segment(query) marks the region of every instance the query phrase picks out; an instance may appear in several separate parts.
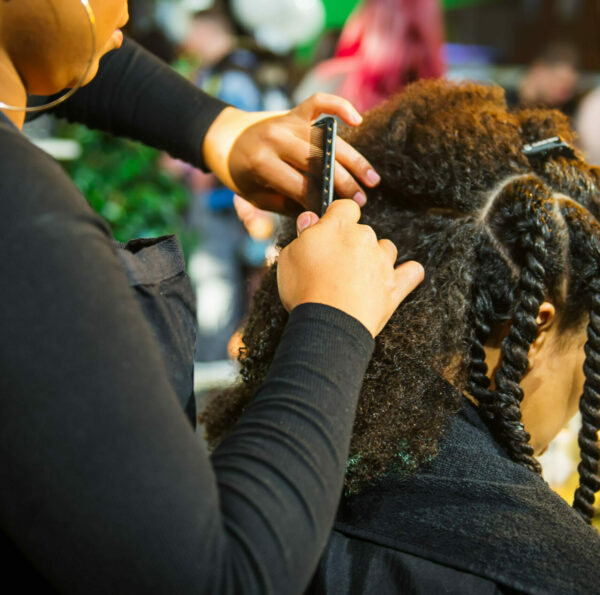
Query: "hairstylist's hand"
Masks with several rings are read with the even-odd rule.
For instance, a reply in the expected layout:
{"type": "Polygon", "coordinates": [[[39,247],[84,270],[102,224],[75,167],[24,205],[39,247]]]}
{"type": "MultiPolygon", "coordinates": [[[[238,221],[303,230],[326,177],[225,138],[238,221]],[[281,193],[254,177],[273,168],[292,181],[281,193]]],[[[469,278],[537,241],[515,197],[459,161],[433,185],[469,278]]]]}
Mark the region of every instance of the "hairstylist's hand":
{"type": "Polygon", "coordinates": [[[374,337],[379,333],[400,303],[424,278],[423,266],[416,262],[407,262],[396,268],[397,248],[388,240],[378,240],[372,228],[359,224],[360,210],[357,204],[350,200],[335,200],[320,221],[314,213],[305,212],[298,219],[299,238],[284,248],[279,257],[278,270],[278,284],[281,301],[288,311],[303,303],[312,302],[325,304],[339,309],[359,320],[374,337]]]}
{"type": "MultiPolygon", "coordinates": [[[[296,215],[303,210],[308,181],[303,173],[307,171],[310,151],[310,126],[321,113],[335,114],[350,125],[357,125],[363,120],[350,102],[339,97],[318,93],[288,112],[244,112],[230,107],[221,112],[209,129],[204,141],[203,150],[206,164],[224,184],[260,208],[286,214],[296,215]]],[[[373,187],[379,182],[379,177],[367,160],[338,136],[336,148],[335,186],[338,195],[352,197],[361,207],[367,200],[358,182],[373,187]]]]}

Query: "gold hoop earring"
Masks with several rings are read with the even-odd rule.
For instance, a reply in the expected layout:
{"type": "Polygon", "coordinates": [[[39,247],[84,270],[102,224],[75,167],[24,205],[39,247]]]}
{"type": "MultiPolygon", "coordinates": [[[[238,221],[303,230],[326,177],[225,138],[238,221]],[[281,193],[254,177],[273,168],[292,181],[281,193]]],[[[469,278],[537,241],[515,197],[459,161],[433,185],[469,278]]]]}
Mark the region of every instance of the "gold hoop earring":
{"type": "Polygon", "coordinates": [[[88,0],[79,0],[84,9],[89,21],[92,43],[91,55],[85,70],[78,83],[59,98],[41,106],[27,107],[12,106],[0,101],[0,109],[10,111],[16,111],[30,113],[38,113],[58,106],[69,98],[82,87],[93,66],[96,52],[97,39],[96,38],[96,19],[92,8],[88,0]]]}

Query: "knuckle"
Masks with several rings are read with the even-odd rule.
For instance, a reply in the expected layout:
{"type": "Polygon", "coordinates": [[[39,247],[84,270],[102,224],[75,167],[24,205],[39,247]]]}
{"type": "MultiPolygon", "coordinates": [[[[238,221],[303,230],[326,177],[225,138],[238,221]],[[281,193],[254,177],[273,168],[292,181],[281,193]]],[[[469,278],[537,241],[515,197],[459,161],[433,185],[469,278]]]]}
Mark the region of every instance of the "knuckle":
{"type": "Polygon", "coordinates": [[[349,199],[338,199],[333,202],[331,208],[340,213],[340,215],[345,214],[350,217],[354,215],[358,212],[360,212],[360,208],[358,206],[353,200],[349,199]]]}
{"type": "Polygon", "coordinates": [[[343,196],[352,197],[359,189],[358,184],[354,180],[348,172],[341,168],[336,168],[335,174],[336,178],[337,185],[341,192],[343,196]]]}
{"type": "Polygon", "coordinates": [[[262,136],[264,140],[270,144],[275,144],[279,141],[280,137],[281,130],[279,125],[273,122],[268,122],[264,124],[262,136]]]}
{"type": "Polygon", "coordinates": [[[359,169],[365,166],[367,162],[365,158],[354,148],[350,147],[348,151],[346,152],[345,157],[348,164],[351,167],[355,170],[359,169]]]}
{"type": "Polygon", "coordinates": [[[368,162],[366,158],[357,151],[353,149],[353,154],[351,159],[353,168],[358,171],[359,170],[363,170],[365,171],[371,167],[370,163],[368,162]]]}
{"type": "Polygon", "coordinates": [[[359,227],[364,240],[370,242],[377,242],[377,237],[375,232],[372,227],[364,224],[359,224],[358,227],[359,227]]]}
{"type": "Polygon", "coordinates": [[[390,240],[386,238],[380,240],[381,243],[390,249],[391,249],[396,252],[397,252],[397,248],[395,244],[390,240]]]}
{"type": "Polygon", "coordinates": [[[312,102],[317,104],[322,103],[325,99],[326,95],[323,92],[317,91],[311,97],[312,102]]]}
{"type": "Polygon", "coordinates": [[[267,160],[267,155],[268,151],[264,147],[260,146],[253,151],[249,154],[250,168],[258,170],[267,160]]]}

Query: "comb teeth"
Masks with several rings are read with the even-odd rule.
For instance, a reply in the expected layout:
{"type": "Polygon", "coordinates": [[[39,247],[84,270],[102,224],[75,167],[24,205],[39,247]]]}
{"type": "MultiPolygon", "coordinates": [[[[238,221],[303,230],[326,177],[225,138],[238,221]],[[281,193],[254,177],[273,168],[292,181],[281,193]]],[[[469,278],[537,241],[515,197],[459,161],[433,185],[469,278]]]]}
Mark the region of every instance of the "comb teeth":
{"type": "Polygon", "coordinates": [[[333,198],[333,169],[335,161],[335,139],[337,124],[333,117],[325,117],[314,124],[311,128],[310,144],[308,164],[306,205],[308,209],[322,215],[326,210],[333,198]]]}

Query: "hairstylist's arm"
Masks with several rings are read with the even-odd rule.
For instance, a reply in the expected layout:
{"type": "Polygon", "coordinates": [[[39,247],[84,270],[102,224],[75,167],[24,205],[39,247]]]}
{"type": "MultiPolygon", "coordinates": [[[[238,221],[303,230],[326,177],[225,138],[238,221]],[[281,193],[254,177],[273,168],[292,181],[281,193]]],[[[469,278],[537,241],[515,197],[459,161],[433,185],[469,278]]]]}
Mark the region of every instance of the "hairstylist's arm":
{"type": "MultiPolygon", "coordinates": [[[[66,102],[54,110],[54,114],[116,135],[129,137],[162,150],[199,168],[213,170],[222,182],[261,208],[292,214],[299,214],[306,189],[304,173],[308,167],[310,124],[323,112],[334,114],[350,125],[360,124],[361,117],[347,100],[330,95],[316,94],[289,112],[246,112],[234,108],[206,94],[167,65],[131,40],[127,38],[121,49],[109,53],[102,59],[97,77],[66,102]]],[[[336,151],[336,190],[339,196],[354,197],[361,206],[366,199],[359,185],[374,186],[380,180],[368,161],[342,139],[338,137],[336,151]]]]}
{"type": "Polygon", "coordinates": [[[418,262],[407,262],[395,268],[397,250],[392,242],[386,239],[378,240],[372,228],[359,224],[360,210],[356,203],[350,200],[335,200],[320,221],[314,213],[306,212],[299,216],[297,223],[299,238],[284,249],[280,256],[278,270],[278,282],[281,300],[288,311],[303,303],[318,303],[335,307],[360,321],[374,337],[378,334],[401,302],[423,280],[424,270],[418,262]]]}
{"type": "Polygon", "coordinates": [[[0,277],[13,280],[2,291],[0,358],[3,430],[0,441],[1,479],[6,489],[0,491],[0,534],[14,544],[12,559],[25,560],[60,593],[169,593],[301,593],[309,581],[328,538],[342,486],[354,414],[362,380],[373,346],[371,335],[353,316],[372,327],[373,318],[362,316],[366,305],[376,311],[380,326],[397,302],[393,255],[357,223],[357,207],[340,203],[282,255],[282,275],[291,263],[301,278],[283,292],[285,303],[293,308],[266,378],[240,420],[208,460],[172,392],[157,343],[131,291],[103,223],[95,217],[59,167],[29,145],[23,137],[12,133],[16,141],[0,143],[4,155],[26,164],[37,176],[5,177],[5,214],[0,242],[5,257],[0,260],[0,277]],[[327,287],[354,281],[349,301],[327,287]],[[321,250],[331,265],[313,272],[314,250],[321,250]],[[365,251],[369,272],[358,252],[365,251]],[[36,344],[36,358],[31,358],[31,344],[36,344]]]}
{"type": "Polygon", "coordinates": [[[361,385],[373,348],[372,336],[379,331],[403,297],[421,281],[423,270],[415,262],[394,270],[395,250],[388,241],[379,242],[371,229],[357,224],[360,209],[352,200],[335,202],[320,223],[308,214],[310,226],[281,255],[278,269],[282,302],[291,312],[264,382],[231,432],[213,453],[212,462],[220,486],[219,507],[235,542],[253,544],[247,550],[252,563],[242,557],[237,560],[234,592],[251,593],[257,574],[272,582],[265,592],[282,593],[302,592],[306,585],[301,578],[312,575],[330,532],[342,487],[352,428],[361,385]]]}

